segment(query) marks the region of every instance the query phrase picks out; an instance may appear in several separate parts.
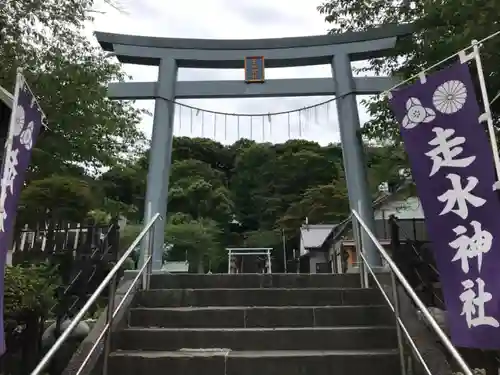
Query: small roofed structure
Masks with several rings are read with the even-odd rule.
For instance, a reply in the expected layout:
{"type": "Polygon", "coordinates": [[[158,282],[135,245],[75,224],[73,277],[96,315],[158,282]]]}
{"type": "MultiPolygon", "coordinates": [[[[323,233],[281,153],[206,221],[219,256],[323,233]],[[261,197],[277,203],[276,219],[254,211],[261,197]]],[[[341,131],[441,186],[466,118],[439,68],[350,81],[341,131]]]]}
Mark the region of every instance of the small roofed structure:
{"type": "Polygon", "coordinates": [[[301,258],[309,260],[309,265],[305,267],[301,264],[301,272],[305,268],[311,273],[331,273],[333,269],[329,258],[328,239],[332,238],[339,224],[304,224],[300,229],[300,254],[301,258]]]}

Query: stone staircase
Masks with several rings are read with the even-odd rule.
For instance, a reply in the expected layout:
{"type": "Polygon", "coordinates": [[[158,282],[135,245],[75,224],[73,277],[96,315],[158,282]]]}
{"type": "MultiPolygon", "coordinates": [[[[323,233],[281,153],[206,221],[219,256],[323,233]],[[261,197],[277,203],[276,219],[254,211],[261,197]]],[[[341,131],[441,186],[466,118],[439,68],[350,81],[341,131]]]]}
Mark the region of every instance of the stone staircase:
{"type": "Polygon", "coordinates": [[[378,289],[360,289],[359,275],[278,275],[153,275],[150,290],[137,295],[130,313],[127,327],[112,334],[112,353],[109,359],[109,375],[161,374],[178,375],[291,375],[374,374],[395,375],[400,373],[394,318],[378,289]]]}

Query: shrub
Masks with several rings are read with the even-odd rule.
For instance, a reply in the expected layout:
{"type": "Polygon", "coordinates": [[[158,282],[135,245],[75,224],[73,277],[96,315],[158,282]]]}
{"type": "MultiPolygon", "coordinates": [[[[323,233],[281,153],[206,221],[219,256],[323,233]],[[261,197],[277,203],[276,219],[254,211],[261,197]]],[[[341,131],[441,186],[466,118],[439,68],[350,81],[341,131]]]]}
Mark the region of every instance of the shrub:
{"type": "Polygon", "coordinates": [[[22,320],[23,316],[37,314],[45,317],[55,302],[54,291],[58,284],[57,276],[54,275],[54,270],[46,264],[36,264],[38,265],[20,266],[12,266],[6,267],[4,281],[4,314],[9,317],[18,320],[22,320]]]}

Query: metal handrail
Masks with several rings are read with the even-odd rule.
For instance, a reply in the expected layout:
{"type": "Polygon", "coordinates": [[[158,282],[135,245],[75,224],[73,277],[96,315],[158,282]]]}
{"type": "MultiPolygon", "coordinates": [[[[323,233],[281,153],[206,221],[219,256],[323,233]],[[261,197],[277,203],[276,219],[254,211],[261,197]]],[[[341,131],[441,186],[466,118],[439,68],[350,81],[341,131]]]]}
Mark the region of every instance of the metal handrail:
{"type": "MultiPolygon", "coordinates": [[[[79,278],[83,273],[83,269],[80,269],[76,276],[72,279],[68,286],[64,289],[63,293],[63,297],[71,290],[78,280],[79,278]]],[[[115,224],[111,224],[108,229],[105,235],[100,241],[103,242],[105,241],[111,232],[115,224]]],[[[96,255],[100,250],[99,246],[91,253],[90,258],[90,260],[94,260],[94,255],[96,255]]],[[[56,302],[49,311],[49,314],[53,312],[54,309],[58,306],[57,302],[56,302]]],[[[79,298],[69,307],[68,311],[71,311],[74,306],[78,302],[79,298]]],[[[104,251],[102,255],[100,260],[102,260],[106,254],[107,251],[104,251]]],[[[88,281],[93,277],[95,273],[95,268],[94,271],[90,277],[88,281]]]]}
{"type": "MultiPolygon", "coordinates": [[[[407,231],[403,227],[399,225],[399,219],[395,216],[390,216],[389,221],[394,223],[398,228],[400,232],[402,232],[404,236],[405,236],[407,241],[411,241],[410,236],[407,231]]],[[[418,251],[413,242],[417,242],[416,238],[415,240],[414,240],[410,243],[414,253],[418,256],[420,260],[424,260],[422,256],[418,251]]],[[[433,264],[429,264],[429,266],[436,274],[440,274],[439,273],[437,269],[433,264]]]]}
{"type": "MultiPolygon", "coordinates": [[[[403,323],[399,315],[399,304],[396,286],[396,278],[414,303],[420,310],[434,332],[439,338],[452,357],[456,360],[464,375],[473,375],[473,373],[460,354],[456,349],[446,334],[438,324],[422,301],[419,298],[399,269],[360,216],[356,210],[352,209],[352,213],[357,220],[358,240],[361,241],[361,227],[371,240],[391,270],[392,285],[394,297],[394,306],[391,302],[384,290],[375,273],[365,257],[362,250],[363,246],[360,242],[359,246],[358,253],[363,261],[361,265],[366,267],[371,274],[374,280],[381,291],[384,297],[395,314],[396,318],[398,334],[398,344],[400,352],[402,371],[402,375],[406,374],[406,367],[404,361],[401,337],[401,333],[404,333],[416,355],[419,360],[428,374],[432,375],[417,347],[403,323]]],[[[368,279],[366,270],[359,270],[363,287],[368,287],[368,279]]]]}
{"type": "MultiPolygon", "coordinates": [[[[149,255],[126,291],[117,307],[114,309],[110,320],[108,315],[107,321],[100,334],[97,338],[76,372],[75,375],[80,375],[91,358],[95,351],[101,343],[102,338],[106,335],[111,327],[113,320],[116,316],[126,301],[132,291],[135,287],[139,279],[152,262],[152,255],[149,255]]],[[[106,346],[104,355],[105,361],[103,365],[103,374],[107,374],[107,360],[109,353],[109,346],[106,346]]],[[[143,284],[147,284],[144,281],[143,284]]]]}
{"type": "MultiPolygon", "coordinates": [[[[425,260],[420,252],[420,248],[418,250],[414,243],[416,240],[412,241],[408,233],[404,228],[399,225],[399,221],[397,217],[392,214],[389,219],[391,223],[395,224],[400,232],[406,237],[406,243],[409,243],[412,249],[414,254],[418,257],[419,261],[425,262],[425,260]]],[[[435,275],[439,280],[440,275],[436,267],[432,263],[428,263],[429,268],[435,275]]],[[[433,290],[432,293],[433,297],[439,302],[441,306],[444,306],[444,302],[433,290]]],[[[419,278],[422,283],[424,280],[420,273],[417,269],[413,269],[419,278]]]]}
{"type": "MultiPolygon", "coordinates": [[[[154,233],[154,226],[158,220],[162,220],[161,214],[156,213],[147,224],[104,279],[82,308],[75,316],[72,321],[37,365],[30,375],[40,375],[60,348],[66,341],[72,332],[81,321],[90,308],[109,284],[109,298],[107,310],[107,318],[106,325],[102,331],[91,352],[94,351],[103,336],[107,335],[105,343],[105,351],[103,369],[103,374],[107,374],[107,355],[106,351],[109,352],[109,328],[111,328],[112,320],[116,315],[119,309],[123,306],[125,298],[130,294],[132,288],[129,289],[115,311],[113,307],[116,285],[116,277],[118,272],[132,252],[149,232],[149,243],[147,249],[152,245],[154,233]]],[[[133,287],[146,268],[151,262],[152,254],[149,254],[140,271],[132,283],[133,287]]],[[[147,278],[143,274],[143,287],[147,289],[147,278]]],[[[89,358],[86,358],[85,365],[89,358]]],[[[79,370],[81,372],[82,365],[79,370]]]]}

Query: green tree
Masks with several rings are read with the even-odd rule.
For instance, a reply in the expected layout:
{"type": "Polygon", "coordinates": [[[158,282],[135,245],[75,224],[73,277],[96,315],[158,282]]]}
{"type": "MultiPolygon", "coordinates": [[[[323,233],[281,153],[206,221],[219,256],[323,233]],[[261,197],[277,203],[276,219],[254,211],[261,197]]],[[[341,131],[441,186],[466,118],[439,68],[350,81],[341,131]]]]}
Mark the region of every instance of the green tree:
{"type": "Polygon", "coordinates": [[[144,211],[144,202],[146,190],[147,170],[142,170],[136,165],[118,165],[105,172],[99,177],[98,182],[104,198],[103,207],[105,211],[114,215],[120,214],[132,219],[140,220],[144,211]]]}
{"type": "Polygon", "coordinates": [[[182,159],[175,162],[172,166],[170,181],[171,185],[181,184],[187,180],[201,179],[211,184],[212,186],[217,188],[225,185],[225,174],[219,170],[213,168],[207,163],[203,161],[195,159],[182,159]]]}
{"type": "Polygon", "coordinates": [[[322,153],[323,149],[318,143],[313,141],[292,139],[280,144],[275,144],[273,147],[278,155],[287,154],[293,154],[299,152],[306,151],[310,151],[316,153],[322,153]]]}
{"type": "Polygon", "coordinates": [[[270,163],[270,169],[272,173],[267,181],[269,190],[265,204],[264,217],[265,222],[270,223],[269,227],[275,223],[286,211],[293,203],[299,201],[308,188],[324,184],[331,183],[338,175],[338,169],[334,162],[330,160],[323,155],[306,149],[295,153],[293,149],[278,156],[274,163],[270,163]]]}
{"type": "MultiPolygon", "coordinates": [[[[189,158],[178,160],[173,164],[171,174],[169,197],[169,211],[185,213],[195,220],[203,218],[210,218],[218,222],[224,229],[228,226],[233,210],[233,203],[230,198],[230,194],[226,186],[226,181],[225,174],[204,161],[189,158]]],[[[205,139],[199,140],[205,145],[205,139]]]]}
{"type": "Polygon", "coordinates": [[[293,202],[300,201],[302,195],[308,188],[323,184],[330,183],[339,176],[338,168],[329,150],[323,150],[317,143],[299,140],[293,140],[280,145],[260,144],[252,144],[241,148],[235,160],[234,173],[230,184],[238,219],[246,230],[251,231],[261,229],[272,230],[279,219],[293,202]]]}
{"type": "MultiPolygon", "coordinates": [[[[342,153],[340,145],[334,143],[322,148],[318,143],[301,140],[291,140],[282,144],[259,143],[243,139],[227,147],[205,139],[174,138],[173,153],[176,157],[171,170],[168,212],[171,224],[186,224],[193,220],[208,218],[216,221],[224,234],[218,240],[221,246],[246,246],[250,243],[258,242],[273,247],[268,240],[276,230],[285,229],[290,242],[297,237],[298,230],[306,216],[313,222],[334,223],[345,217],[349,210],[347,194],[342,167],[342,153]],[[228,153],[232,159],[223,167],[230,170],[230,180],[222,169],[218,167],[217,160],[227,160],[228,153]]],[[[113,168],[101,177],[107,202],[127,205],[137,200],[142,201],[144,185],[147,173],[147,153],[137,161],[113,168]]],[[[374,196],[378,194],[377,187],[382,182],[389,181],[398,174],[400,155],[391,147],[368,147],[366,151],[369,175],[374,196]]],[[[282,251],[281,247],[275,258],[281,257],[282,251]]]]}
{"type": "Polygon", "coordinates": [[[188,214],[180,212],[175,212],[169,215],[169,223],[174,225],[179,224],[189,223],[189,222],[193,221],[193,218],[188,214]]]}
{"type": "Polygon", "coordinates": [[[90,211],[95,205],[94,194],[88,182],[71,177],[59,176],[53,176],[40,180],[34,181],[23,190],[20,197],[19,212],[19,220],[24,223],[40,220],[49,217],[58,220],[66,220],[79,222],[85,219],[90,211]]]}
{"type": "MultiPolygon", "coordinates": [[[[209,139],[203,138],[174,137],[173,141],[172,156],[172,160],[176,162],[186,160],[196,160],[208,164],[213,170],[222,172],[227,180],[228,178],[229,180],[232,169],[232,163],[233,153],[231,148],[226,148],[220,143],[209,139]]],[[[139,159],[138,163],[142,169],[147,170],[147,168],[149,157],[149,150],[139,159]]]]}
{"type": "Polygon", "coordinates": [[[369,148],[367,154],[367,170],[368,178],[372,194],[375,198],[379,193],[378,189],[381,183],[390,183],[398,185],[402,184],[405,181],[401,173],[402,168],[407,164],[407,157],[404,151],[401,147],[393,145],[389,146],[383,147],[369,148]]]}
{"type": "Polygon", "coordinates": [[[239,154],[235,158],[233,175],[230,184],[233,199],[235,206],[237,218],[245,229],[250,230],[256,230],[263,225],[267,199],[270,197],[269,180],[273,178],[273,172],[271,166],[276,157],[275,151],[267,144],[254,144],[239,148],[239,154]]]}
{"type": "Polygon", "coordinates": [[[141,224],[133,224],[131,225],[126,225],[125,228],[121,228],[120,231],[120,246],[122,249],[126,249],[130,246],[140,233],[143,229],[143,225],[141,224]]]}
{"type": "MultiPolygon", "coordinates": [[[[375,59],[370,61],[369,68],[380,74],[392,75],[403,79],[411,77],[424,68],[432,65],[454,53],[470,45],[473,39],[479,40],[497,31],[497,15],[500,11],[500,3],[494,0],[478,1],[445,0],[441,1],[430,0],[418,1],[395,0],[397,1],[371,0],[369,7],[364,0],[347,0],[341,1],[329,0],[324,2],[317,8],[332,26],[331,33],[337,33],[349,31],[365,31],[382,24],[395,24],[414,23],[415,31],[410,35],[403,38],[390,58],[375,59]]],[[[371,119],[364,127],[366,134],[371,138],[382,141],[400,143],[400,137],[398,128],[385,98],[377,98],[366,102],[371,119]]],[[[487,75],[490,98],[494,97],[500,90],[500,77],[496,74],[489,74],[497,71],[500,60],[498,53],[500,46],[500,37],[496,37],[485,43],[481,48],[481,54],[485,71],[487,75]]],[[[500,100],[491,107],[496,119],[500,111],[500,100]]],[[[476,74],[475,69],[471,69],[472,75],[476,74]]]]}
{"type": "Polygon", "coordinates": [[[277,158],[274,168],[274,179],[273,188],[280,196],[284,197],[286,204],[295,200],[296,196],[301,194],[309,187],[332,182],[338,175],[337,165],[319,153],[307,150],[285,153],[277,158]]]}
{"type": "Polygon", "coordinates": [[[0,69],[0,85],[8,89],[13,89],[17,67],[21,69],[35,92],[48,119],[49,130],[40,137],[33,152],[33,167],[31,179],[40,178],[65,171],[68,165],[80,164],[93,169],[115,164],[127,153],[133,152],[142,146],[142,135],[136,127],[140,119],[140,112],[127,103],[108,99],[106,93],[106,83],[124,78],[120,67],[98,47],[94,46],[83,32],[84,22],[90,19],[93,0],[50,0],[42,1],[21,0],[4,2],[0,14],[0,54],[2,58],[0,69]]]}
{"type": "Polygon", "coordinates": [[[193,219],[210,218],[214,220],[224,227],[228,226],[231,216],[233,208],[233,203],[229,196],[229,191],[224,187],[215,187],[208,181],[201,179],[184,179],[172,187],[169,192],[169,206],[171,211],[176,212],[182,212],[190,215],[193,219]]]}
{"type": "Polygon", "coordinates": [[[54,297],[54,292],[59,283],[58,279],[51,268],[46,264],[32,264],[28,266],[14,266],[6,267],[4,279],[5,288],[4,295],[4,312],[8,318],[12,318],[22,320],[29,314],[35,314],[46,315],[55,302],[54,297]]]}
{"type": "Polygon", "coordinates": [[[279,230],[262,230],[258,231],[245,232],[244,236],[243,247],[265,248],[269,248],[278,249],[281,247],[281,234],[279,230]]]}
{"type": "Polygon", "coordinates": [[[215,269],[224,258],[224,251],[220,245],[220,238],[221,233],[214,221],[204,219],[202,220],[192,220],[188,222],[175,223],[169,223],[165,228],[166,243],[173,245],[172,249],[169,253],[169,260],[184,260],[186,255],[190,265],[190,270],[202,273],[210,267],[215,269]]]}
{"type": "Polygon", "coordinates": [[[234,165],[234,159],[242,152],[246,149],[258,143],[256,141],[244,138],[241,138],[228,147],[230,153],[232,157],[232,165],[234,165]]]}
{"type": "Polygon", "coordinates": [[[288,236],[295,236],[297,229],[304,223],[306,216],[310,224],[333,224],[338,223],[347,217],[349,213],[349,204],[346,186],[343,181],[338,181],[333,184],[315,186],[307,190],[299,201],[294,202],[280,219],[278,225],[285,230],[288,236]]]}

